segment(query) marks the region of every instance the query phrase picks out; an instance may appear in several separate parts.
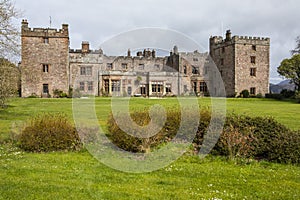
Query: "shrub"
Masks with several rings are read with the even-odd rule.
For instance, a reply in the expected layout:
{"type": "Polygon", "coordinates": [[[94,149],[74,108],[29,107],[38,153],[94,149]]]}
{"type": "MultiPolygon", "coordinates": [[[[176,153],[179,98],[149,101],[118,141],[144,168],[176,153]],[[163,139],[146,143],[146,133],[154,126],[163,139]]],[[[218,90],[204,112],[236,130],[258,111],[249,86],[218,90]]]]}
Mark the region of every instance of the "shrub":
{"type": "Polygon", "coordinates": [[[295,94],[295,98],[298,103],[300,103],[300,91],[297,91],[295,94]]]}
{"type": "Polygon", "coordinates": [[[243,158],[248,157],[252,154],[251,152],[253,151],[253,147],[251,144],[255,139],[253,135],[253,133],[252,128],[242,129],[242,130],[233,126],[231,123],[230,125],[225,128],[219,140],[219,145],[223,146],[223,153],[229,157],[229,159],[233,159],[237,157],[243,158]]]}
{"type": "Polygon", "coordinates": [[[36,93],[32,93],[28,98],[38,98],[38,95],[36,93]]]}
{"type": "Polygon", "coordinates": [[[241,97],[244,98],[249,98],[250,94],[248,90],[243,90],[240,94],[241,97]]]}
{"type": "Polygon", "coordinates": [[[64,114],[42,114],[44,115],[39,115],[33,118],[26,124],[18,138],[19,145],[23,150],[33,152],[45,152],[67,150],[77,150],[81,148],[81,143],[75,128],[68,120],[64,114]]]}
{"type": "Polygon", "coordinates": [[[270,94],[266,94],[266,98],[277,99],[278,100],[282,100],[283,98],[282,94],[273,93],[275,94],[271,93],[270,94]]]}
{"type": "Polygon", "coordinates": [[[263,95],[260,93],[256,95],[256,98],[263,98],[263,95]]]}
{"type": "Polygon", "coordinates": [[[280,134],[275,140],[271,141],[269,145],[272,150],[269,152],[269,156],[268,160],[277,162],[282,163],[289,163],[287,164],[294,163],[300,163],[300,132],[292,131],[288,131],[280,134]]]}
{"type": "MultiPolygon", "coordinates": [[[[300,163],[300,136],[299,132],[294,132],[290,130],[270,117],[252,117],[241,115],[231,114],[226,117],[225,124],[223,128],[223,132],[217,143],[211,153],[215,155],[220,155],[227,156],[231,158],[241,157],[242,158],[252,158],[283,163],[300,163]]],[[[110,135],[109,136],[113,143],[125,150],[135,152],[147,152],[156,147],[169,141],[174,138],[178,131],[181,116],[180,112],[174,110],[167,113],[167,121],[160,132],[156,135],[149,138],[137,138],[127,134],[120,129],[111,114],[108,122],[110,135]]],[[[200,114],[200,120],[196,136],[193,140],[193,146],[198,152],[203,143],[203,139],[209,127],[211,120],[213,120],[218,124],[219,118],[211,119],[211,113],[207,110],[202,110],[200,114]]],[[[132,117],[138,124],[143,125],[147,124],[150,119],[147,111],[132,112],[132,117]]],[[[185,131],[192,131],[190,127],[185,127],[185,131]]],[[[128,121],[124,114],[123,120],[128,121]]],[[[184,135],[180,137],[184,140],[184,135]]]]}
{"type": "Polygon", "coordinates": [[[53,92],[53,97],[56,98],[64,98],[68,97],[68,95],[62,91],[57,89],[56,88],[53,92]]]}
{"type": "MultiPolygon", "coordinates": [[[[167,118],[165,124],[160,124],[164,127],[155,135],[151,137],[147,138],[135,137],[126,133],[120,129],[118,125],[114,119],[113,115],[111,114],[108,121],[108,128],[110,135],[108,135],[110,139],[114,144],[123,149],[127,151],[136,152],[148,152],[155,148],[173,139],[176,134],[177,134],[180,124],[181,115],[179,111],[171,110],[167,112],[167,118]]],[[[130,114],[134,122],[141,126],[147,125],[150,121],[150,117],[147,110],[135,112],[130,114]]],[[[193,127],[189,126],[184,126],[186,127],[182,127],[182,134],[178,134],[177,137],[180,140],[187,140],[187,139],[191,140],[193,138],[187,138],[187,134],[183,134],[189,132],[190,132],[193,127]]],[[[126,123],[128,120],[126,115],[120,112],[117,117],[122,121],[126,123]]],[[[137,134],[140,134],[138,130],[134,130],[130,129],[137,134]]],[[[190,117],[195,117],[191,111],[190,117]]],[[[159,117],[155,113],[155,117],[159,117]]]]}
{"type": "Polygon", "coordinates": [[[291,98],[295,96],[295,91],[284,89],[283,89],[280,94],[285,98],[291,98]]]}

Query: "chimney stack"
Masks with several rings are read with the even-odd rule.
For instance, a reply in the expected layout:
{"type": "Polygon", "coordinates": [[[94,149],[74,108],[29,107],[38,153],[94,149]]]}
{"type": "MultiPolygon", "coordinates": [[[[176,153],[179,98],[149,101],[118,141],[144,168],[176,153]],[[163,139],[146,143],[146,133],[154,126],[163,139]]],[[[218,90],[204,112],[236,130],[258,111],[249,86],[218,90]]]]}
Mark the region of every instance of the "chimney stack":
{"type": "Polygon", "coordinates": [[[231,39],[231,32],[232,31],[228,30],[226,32],[226,37],[225,41],[230,41],[231,39]]]}
{"type": "Polygon", "coordinates": [[[82,44],[82,53],[89,53],[90,49],[89,48],[89,42],[85,41],[83,41],[82,44]]]}

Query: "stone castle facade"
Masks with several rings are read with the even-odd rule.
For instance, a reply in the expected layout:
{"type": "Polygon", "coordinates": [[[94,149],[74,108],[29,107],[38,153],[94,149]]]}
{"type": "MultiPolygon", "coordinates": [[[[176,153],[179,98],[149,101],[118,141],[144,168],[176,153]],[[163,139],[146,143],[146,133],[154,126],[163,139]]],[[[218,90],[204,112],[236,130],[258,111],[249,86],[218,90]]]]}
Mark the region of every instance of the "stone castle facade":
{"type": "Polygon", "coordinates": [[[108,56],[101,50],[91,50],[88,42],[82,42],[82,49],[74,50],[69,48],[69,34],[68,25],[63,24],[61,29],[41,28],[29,28],[27,20],[23,20],[21,34],[22,48],[21,75],[21,94],[23,98],[33,95],[44,97],[53,96],[53,91],[58,90],[68,93],[70,88],[85,95],[108,96],[140,96],[157,97],[179,95],[188,95],[192,94],[217,96],[217,85],[210,86],[216,72],[213,68],[209,58],[211,57],[220,73],[224,83],[227,96],[235,96],[245,89],[249,90],[252,95],[260,94],[264,95],[269,92],[270,45],[270,38],[257,38],[232,36],[229,30],[225,37],[210,37],[210,53],[190,52],[179,52],[178,47],[174,47],[169,56],[162,57],[158,56],[155,50],[146,49],[133,55],[129,48],[125,56],[108,56]]]}

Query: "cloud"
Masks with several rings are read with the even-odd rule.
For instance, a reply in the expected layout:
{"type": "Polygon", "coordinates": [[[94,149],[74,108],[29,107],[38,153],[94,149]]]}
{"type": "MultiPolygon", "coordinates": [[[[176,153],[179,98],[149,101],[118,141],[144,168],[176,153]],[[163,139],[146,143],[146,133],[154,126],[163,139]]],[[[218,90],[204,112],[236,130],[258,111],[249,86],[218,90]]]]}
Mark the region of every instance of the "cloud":
{"type": "Polygon", "coordinates": [[[70,32],[71,48],[79,48],[82,40],[90,41],[92,48],[97,48],[105,41],[115,35],[130,30],[143,27],[157,27],[176,30],[192,38],[207,51],[208,49],[208,40],[211,35],[224,35],[226,29],[231,29],[234,35],[242,35],[266,37],[271,37],[271,78],[278,78],[276,69],[279,65],[281,60],[290,56],[289,51],[294,48],[296,36],[300,35],[300,27],[297,25],[300,18],[300,13],[298,9],[300,6],[300,2],[296,0],[267,0],[263,1],[257,0],[247,0],[243,1],[233,0],[214,0],[208,1],[186,0],[185,1],[177,0],[170,1],[164,0],[122,0],[74,0],[70,1],[64,0],[27,0],[25,1],[16,1],[16,7],[24,11],[24,17],[28,19],[31,27],[49,27],[49,16],[52,16],[52,26],[59,28],[63,22],[70,24],[70,32]]]}

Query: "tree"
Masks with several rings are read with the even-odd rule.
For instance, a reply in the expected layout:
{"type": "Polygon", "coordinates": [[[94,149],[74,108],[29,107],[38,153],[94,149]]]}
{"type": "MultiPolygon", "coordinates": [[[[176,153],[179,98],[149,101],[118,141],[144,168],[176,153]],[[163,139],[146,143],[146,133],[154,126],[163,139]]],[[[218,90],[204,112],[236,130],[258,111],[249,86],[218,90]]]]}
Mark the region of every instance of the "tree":
{"type": "Polygon", "coordinates": [[[10,1],[12,0],[0,0],[0,57],[5,58],[11,58],[15,56],[18,56],[20,51],[19,50],[20,45],[19,44],[20,32],[19,34],[18,28],[16,28],[13,22],[13,20],[18,19],[19,15],[19,12],[15,9],[14,4],[10,1]]]}
{"type": "Polygon", "coordinates": [[[12,97],[18,94],[19,87],[20,85],[20,74],[19,70],[16,66],[5,59],[0,59],[0,107],[4,108],[6,107],[6,103],[9,97],[12,97]]]}
{"type": "Polygon", "coordinates": [[[296,39],[296,48],[293,50],[291,50],[292,55],[299,54],[300,54],[300,37],[299,35],[296,39]]]}
{"type": "Polygon", "coordinates": [[[17,93],[19,86],[20,74],[18,68],[13,64],[7,60],[8,58],[12,59],[19,55],[19,46],[20,48],[19,41],[19,33],[18,29],[14,26],[13,20],[18,18],[19,14],[15,8],[11,0],[0,0],[0,107],[4,108],[9,97],[11,97],[17,93]]]}
{"type": "Polygon", "coordinates": [[[300,89],[300,54],[297,54],[293,56],[289,59],[284,59],[281,63],[277,70],[278,73],[282,76],[288,79],[289,79],[295,84],[298,91],[299,93],[300,89]]]}

